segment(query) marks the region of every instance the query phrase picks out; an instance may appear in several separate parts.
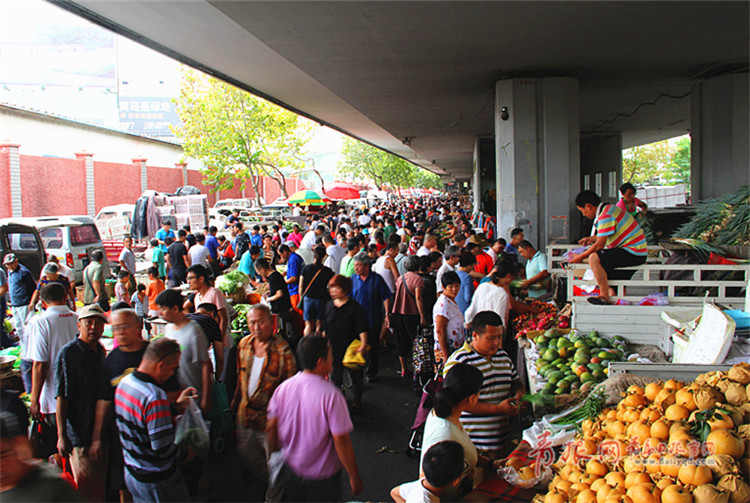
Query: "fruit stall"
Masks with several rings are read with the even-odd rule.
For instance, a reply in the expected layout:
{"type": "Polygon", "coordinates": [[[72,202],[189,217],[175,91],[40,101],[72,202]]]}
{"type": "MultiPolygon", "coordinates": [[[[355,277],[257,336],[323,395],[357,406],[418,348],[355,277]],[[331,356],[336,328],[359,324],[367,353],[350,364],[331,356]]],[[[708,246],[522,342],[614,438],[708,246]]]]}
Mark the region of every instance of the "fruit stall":
{"type": "MultiPolygon", "coordinates": [[[[600,323],[581,327],[575,313],[577,299],[560,312],[553,304],[535,303],[539,313],[517,316],[514,321],[528,377],[530,394],[523,398],[533,405],[535,423],[523,432],[523,440],[497,473],[504,482],[525,491],[521,499],[536,502],[617,503],[683,503],[702,502],[750,503],[750,365],[745,362],[733,366],[722,364],[731,345],[739,345],[748,335],[747,313],[735,311],[740,317],[734,320],[722,309],[696,296],[657,306],[647,306],[660,314],[667,309],[679,320],[680,307],[686,308],[686,319],[696,318],[691,330],[669,335],[676,340],[681,336],[696,348],[711,365],[670,363],[671,351],[664,352],[664,323],[642,324],[642,314],[628,316],[608,314],[597,319],[600,323]],[[713,330],[708,339],[695,339],[702,317],[705,325],[716,325],[709,311],[727,322],[718,330],[713,330]]],[[[720,301],[721,308],[737,307],[744,303],[748,274],[747,265],[725,267],[733,276],[723,280],[709,279],[718,269],[698,268],[687,281],[694,281],[720,301]]],[[[645,266],[658,268],[659,264],[653,261],[645,266]]],[[[644,281],[657,282],[646,273],[644,281]]],[[[611,306],[612,311],[628,306],[611,306]]]]}
{"type": "Polygon", "coordinates": [[[698,366],[674,369],[685,376],[693,375],[693,380],[659,379],[659,375],[667,377],[672,370],[664,367],[649,370],[643,364],[638,379],[641,384],[632,384],[617,396],[590,402],[584,416],[579,412],[574,421],[567,421],[574,438],[562,447],[538,445],[530,451],[537,462],[533,476],[527,469],[525,480],[520,478],[525,463],[509,460],[505,466],[516,471],[517,481],[522,487],[534,486],[540,491],[533,501],[548,503],[576,502],[581,503],[698,503],[705,502],[744,503],[750,501],[750,366],[746,363],[698,374],[698,366]],[[552,453],[541,466],[539,452],[545,448],[552,453]]]}

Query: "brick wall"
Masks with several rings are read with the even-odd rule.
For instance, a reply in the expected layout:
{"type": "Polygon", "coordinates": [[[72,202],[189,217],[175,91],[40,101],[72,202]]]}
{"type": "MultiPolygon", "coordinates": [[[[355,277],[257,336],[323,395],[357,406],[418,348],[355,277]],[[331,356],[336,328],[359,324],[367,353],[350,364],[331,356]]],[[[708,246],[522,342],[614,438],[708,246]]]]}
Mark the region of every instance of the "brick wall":
{"type": "Polygon", "coordinates": [[[94,165],[95,209],[97,213],[102,207],[129,202],[134,202],[141,195],[140,176],[140,168],[132,164],[128,164],[104,162],[98,162],[94,156],[94,165]]]}
{"type": "Polygon", "coordinates": [[[72,159],[54,158],[20,155],[21,175],[22,206],[23,216],[28,217],[49,215],[82,214],[87,214],[84,160],[72,159]]]}
{"type": "MultiPolygon", "coordinates": [[[[87,199],[85,161],[83,154],[76,159],[21,155],[10,146],[0,145],[0,219],[19,215],[13,215],[12,196],[17,196],[11,189],[11,169],[14,157],[20,165],[20,172],[22,211],[24,217],[34,217],[50,215],[87,214],[87,199]]],[[[98,161],[94,154],[94,205],[97,212],[104,206],[134,202],[141,194],[141,178],[140,161],[127,164],[98,161]]],[[[183,171],[179,165],[170,167],[149,166],[147,162],[147,189],[162,192],[173,192],[183,184],[183,171]]],[[[203,184],[200,171],[188,170],[188,184],[196,187],[207,195],[210,206],[216,202],[217,196],[209,186],[203,184]]],[[[259,187],[266,201],[270,203],[281,195],[278,183],[272,177],[266,177],[259,187]]],[[[289,195],[305,187],[304,182],[293,178],[287,178],[286,185],[289,195]]],[[[237,184],[233,189],[220,191],[220,199],[241,198],[242,192],[237,184]]],[[[254,198],[254,191],[248,182],[244,197],[254,198]]]]}

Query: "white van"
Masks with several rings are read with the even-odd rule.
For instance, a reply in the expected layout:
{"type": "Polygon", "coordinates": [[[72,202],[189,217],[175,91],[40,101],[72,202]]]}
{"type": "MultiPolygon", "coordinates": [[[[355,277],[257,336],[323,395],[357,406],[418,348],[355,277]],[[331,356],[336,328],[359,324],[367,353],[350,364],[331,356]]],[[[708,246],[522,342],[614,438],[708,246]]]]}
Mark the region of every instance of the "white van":
{"type": "Polygon", "coordinates": [[[74,271],[76,284],[81,284],[83,280],[83,271],[90,262],[92,253],[97,250],[101,251],[104,255],[105,259],[103,263],[105,279],[110,277],[110,270],[106,260],[106,253],[96,225],[91,217],[74,215],[75,216],[56,216],[15,219],[35,226],[41,238],[48,256],[56,256],[60,262],[74,271]]]}

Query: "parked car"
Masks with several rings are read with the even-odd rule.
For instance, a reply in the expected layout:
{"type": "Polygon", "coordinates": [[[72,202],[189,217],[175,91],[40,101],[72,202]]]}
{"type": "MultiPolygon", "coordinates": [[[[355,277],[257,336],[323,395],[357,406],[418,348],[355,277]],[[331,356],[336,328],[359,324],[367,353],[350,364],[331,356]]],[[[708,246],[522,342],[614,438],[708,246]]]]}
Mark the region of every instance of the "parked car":
{"type": "MultiPolygon", "coordinates": [[[[54,216],[17,219],[28,225],[36,227],[48,256],[54,255],[63,263],[74,271],[76,284],[83,284],[83,271],[91,260],[91,254],[98,249],[107,256],[96,225],[91,217],[83,215],[84,216],[54,216]]],[[[105,278],[110,277],[110,269],[105,259],[103,265],[105,278]]]]}
{"type": "Polygon", "coordinates": [[[213,207],[215,209],[231,209],[235,208],[251,210],[250,209],[258,208],[255,199],[244,198],[242,199],[223,199],[216,202],[213,207]]]}
{"type": "Polygon", "coordinates": [[[8,253],[14,253],[21,264],[28,268],[34,278],[38,278],[46,261],[46,256],[43,242],[36,228],[32,225],[17,221],[20,219],[2,219],[0,222],[0,264],[8,253]]]}

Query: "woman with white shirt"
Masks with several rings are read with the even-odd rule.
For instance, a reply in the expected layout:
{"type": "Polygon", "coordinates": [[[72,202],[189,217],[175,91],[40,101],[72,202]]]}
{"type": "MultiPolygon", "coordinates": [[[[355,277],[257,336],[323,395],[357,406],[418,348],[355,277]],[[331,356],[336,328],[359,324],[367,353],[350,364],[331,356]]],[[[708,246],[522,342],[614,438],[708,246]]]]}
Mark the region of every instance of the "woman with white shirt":
{"type": "Polygon", "coordinates": [[[461,285],[461,281],[456,271],[449,271],[443,275],[441,279],[443,291],[432,309],[434,332],[434,346],[436,370],[437,375],[442,371],[442,366],[452,353],[464,343],[465,335],[464,324],[465,326],[464,316],[455,300],[461,285]]]}
{"type": "Polygon", "coordinates": [[[387,246],[384,253],[378,258],[372,268],[372,271],[382,276],[392,293],[395,293],[395,284],[400,274],[395,262],[394,257],[398,254],[399,248],[398,244],[394,242],[390,242],[387,246]]]}
{"type": "Polygon", "coordinates": [[[476,468],[479,457],[477,450],[460,423],[461,412],[472,409],[477,403],[481,386],[483,382],[483,375],[481,371],[466,363],[459,363],[450,368],[443,382],[443,386],[436,394],[434,398],[434,408],[429,414],[426,421],[421,450],[422,456],[420,460],[420,474],[422,470],[422,463],[424,455],[431,446],[441,441],[450,440],[458,442],[463,447],[466,469],[462,477],[462,481],[456,491],[462,494],[443,494],[443,498],[448,501],[456,499],[472,490],[481,480],[481,473],[476,468]]]}

